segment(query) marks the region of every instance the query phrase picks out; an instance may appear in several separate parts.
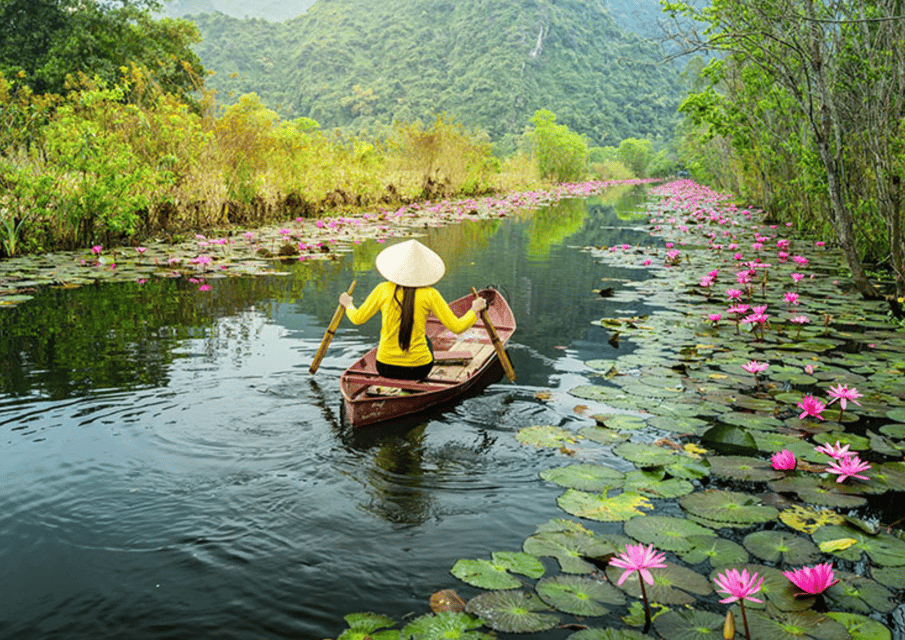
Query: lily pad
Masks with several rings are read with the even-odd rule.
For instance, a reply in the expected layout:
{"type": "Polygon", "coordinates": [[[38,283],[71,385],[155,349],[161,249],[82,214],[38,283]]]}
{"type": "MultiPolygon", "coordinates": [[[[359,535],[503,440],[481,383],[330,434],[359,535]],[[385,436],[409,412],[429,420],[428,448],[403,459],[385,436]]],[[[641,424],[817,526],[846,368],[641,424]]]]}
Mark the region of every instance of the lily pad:
{"type": "Polygon", "coordinates": [[[484,626],[484,621],[462,612],[451,612],[447,611],[434,614],[427,614],[417,618],[403,628],[398,640],[435,640],[439,638],[445,638],[463,640],[493,640],[494,635],[471,631],[484,626]]]}
{"type": "Polygon", "coordinates": [[[601,616],[610,613],[610,609],[604,604],[619,606],[625,604],[624,593],[608,583],[579,576],[560,575],[541,579],[536,586],[536,590],[541,599],[550,606],[560,611],[580,616],[601,616]]]}
{"type": "Polygon", "coordinates": [[[649,640],[649,636],[641,634],[640,632],[630,629],[583,629],[569,636],[567,640],[649,640]]]}
{"type": "Polygon", "coordinates": [[[751,533],[744,538],[744,547],[754,555],[769,562],[781,562],[792,565],[803,565],[815,562],[820,558],[820,551],[816,545],[809,540],[797,535],[785,532],[764,530],[751,533]]]}
{"type": "Polygon", "coordinates": [[[892,640],[892,636],[890,630],[884,625],[872,619],[862,615],[852,613],[838,612],[828,612],[827,616],[845,626],[851,635],[852,640],[892,640]]]}
{"type": "Polygon", "coordinates": [[[785,473],[773,469],[769,460],[747,456],[735,456],[726,455],[722,456],[711,456],[707,458],[713,475],[743,481],[767,481],[782,477],[785,473]]]}
{"type": "Polygon", "coordinates": [[[838,483],[833,479],[810,476],[792,476],[769,482],[770,489],[779,493],[796,493],[802,501],[817,505],[848,508],[858,507],[866,503],[866,499],[860,494],[858,486],[838,483]]]}
{"type": "Polygon", "coordinates": [[[397,640],[399,636],[399,630],[389,630],[377,631],[395,625],[395,621],[387,616],[371,613],[355,613],[346,615],[344,619],[349,627],[336,640],[397,640]]]}
{"type": "Polygon", "coordinates": [[[681,553],[689,552],[694,547],[694,543],[689,540],[689,536],[714,536],[714,530],[695,523],[685,518],[649,515],[642,518],[635,518],[625,523],[624,528],[626,534],[645,544],[652,544],[656,549],[681,553]]]}
{"type": "Polygon", "coordinates": [[[568,466],[542,470],[540,475],[543,479],[553,482],[560,486],[587,491],[603,491],[622,487],[626,476],[621,472],[606,466],[593,464],[576,464],[568,466]]]}
{"type": "Polygon", "coordinates": [[[715,640],[722,637],[722,632],[724,617],[710,612],[693,609],[687,610],[671,610],[658,617],[654,623],[654,627],[661,636],[670,640],[715,640]]]}
{"type": "Polygon", "coordinates": [[[607,492],[593,493],[570,489],[558,498],[557,503],[561,509],[572,515],[589,519],[608,522],[624,521],[639,515],[643,515],[642,509],[654,509],[647,498],[636,493],[630,492],[624,492],[611,498],[607,497],[607,492]]]}
{"type": "Polygon", "coordinates": [[[905,462],[887,462],[878,466],[872,470],[873,484],[880,484],[894,491],[905,491],[905,462]]]}
{"type": "MultiPolygon", "coordinates": [[[[851,636],[844,625],[824,615],[811,611],[789,612],[774,612],[770,614],[756,610],[749,610],[748,615],[749,625],[752,637],[756,637],[760,640],[851,640],[851,636]]],[[[735,616],[737,620],[741,619],[739,614],[735,616]]]]}
{"type": "Polygon", "coordinates": [[[788,526],[793,529],[806,533],[812,534],[820,528],[826,525],[835,524],[841,524],[845,521],[843,517],[831,510],[821,509],[820,510],[801,505],[793,505],[792,507],[781,511],[779,515],[779,519],[788,526]]]}
{"type": "Polygon", "coordinates": [[[563,572],[575,574],[591,573],[596,569],[593,565],[582,559],[582,556],[597,557],[615,553],[624,548],[625,544],[633,542],[626,536],[603,536],[590,531],[576,523],[570,523],[579,527],[554,530],[541,530],[526,539],[523,544],[523,549],[526,553],[536,556],[547,556],[556,558],[563,572]]]}
{"type": "Polygon", "coordinates": [[[712,535],[705,536],[691,536],[687,539],[693,546],[691,550],[681,554],[681,558],[688,564],[697,564],[709,560],[712,567],[716,568],[733,566],[747,563],[749,556],[748,552],[740,545],[734,541],[712,535]]]}
{"type": "Polygon", "coordinates": [[[900,567],[887,567],[879,568],[875,567],[871,569],[872,577],[878,582],[889,587],[900,589],[905,582],[905,566],[900,567]]]}
{"type": "Polygon", "coordinates": [[[716,528],[725,527],[746,527],[759,523],[768,522],[776,519],[778,512],[774,507],[764,505],[753,495],[738,492],[718,490],[711,490],[692,494],[681,497],[680,504],[685,511],[689,513],[689,517],[702,524],[716,528]]]}
{"type": "Polygon", "coordinates": [[[524,585],[507,571],[506,567],[494,564],[486,560],[480,559],[473,560],[469,559],[458,559],[450,571],[454,576],[473,586],[486,589],[515,589],[524,585]]]}
{"type": "Polygon", "coordinates": [[[843,608],[867,614],[874,610],[886,613],[896,608],[897,604],[894,600],[891,592],[879,583],[866,577],[847,572],[835,571],[835,576],[840,582],[825,591],[825,597],[832,602],[843,608]]]}
{"type": "Polygon", "coordinates": [[[516,438],[520,443],[532,445],[539,447],[560,448],[569,444],[574,444],[581,437],[574,433],[557,426],[541,426],[537,425],[524,428],[518,431],[516,438]]]}
{"type": "Polygon", "coordinates": [[[647,444],[631,442],[625,442],[614,447],[613,452],[634,463],[641,467],[646,467],[668,465],[673,459],[676,454],[673,452],[652,444],[647,444]]]}
{"type": "Polygon", "coordinates": [[[550,610],[538,596],[522,591],[492,591],[478,595],[467,603],[466,611],[481,618],[488,627],[504,633],[531,633],[549,630],[559,623],[559,617],[549,612],[550,610]]]}
{"type": "MultiPolygon", "coordinates": [[[[668,605],[679,605],[690,604],[697,600],[696,596],[705,596],[711,593],[712,589],[710,581],[699,573],[666,561],[666,567],[651,570],[654,580],[654,585],[645,585],[646,592],[651,601],[668,605]]],[[[635,598],[641,597],[641,589],[638,577],[636,575],[629,578],[619,587],[635,598]]],[[[625,570],[611,565],[607,570],[607,575],[611,582],[615,584],[625,570]]]]}
{"type": "Polygon", "coordinates": [[[646,421],[638,416],[623,414],[598,414],[593,416],[596,421],[601,425],[607,428],[617,430],[634,430],[642,428],[646,425],[646,421]]]}
{"type": "Polygon", "coordinates": [[[887,411],[886,416],[889,419],[901,423],[905,423],[905,407],[897,407],[899,408],[894,408],[887,411]]]}
{"type": "Polygon", "coordinates": [[[905,541],[886,533],[881,532],[875,535],[870,535],[850,525],[831,525],[819,529],[813,533],[813,539],[818,544],[825,541],[852,538],[858,542],[847,548],[834,551],[834,555],[847,560],[859,561],[863,551],[876,563],[884,566],[905,566],[905,541]]]}
{"type": "Polygon", "coordinates": [[[751,434],[743,428],[727,425],[717,425],[705,431],[701,437],[701,444],[718,452],[730,455],[749,455],[758,451],[757,443],[751,434]]]}
{"type": "Polygon", "coordinates": [[[589,427],[585,427],[579,430],[579,435],[590,441],[606,445],[610,445],[627,440],[631,435],[604,427],[594,426],[589,427]]]}

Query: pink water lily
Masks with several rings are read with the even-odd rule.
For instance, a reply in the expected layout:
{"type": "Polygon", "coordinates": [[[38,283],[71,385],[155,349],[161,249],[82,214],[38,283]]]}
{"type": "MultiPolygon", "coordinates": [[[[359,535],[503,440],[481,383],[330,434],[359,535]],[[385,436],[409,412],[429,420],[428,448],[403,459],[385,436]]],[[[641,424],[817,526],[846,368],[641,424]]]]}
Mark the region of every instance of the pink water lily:
{"type": "Polygon", "coordinates": [[[719,601],[724,604],[738,601],[740,607],[747,640],[751,639],[745,608],[745,600],[763,604],[762,600],[752,597],[756,593],[760,591],[764,581],[763,577],[759,577],[757,571],[750,575],[747,570],[727,569],[714,580],[718,592],[729,596],[719,601]]]}
{"type": "Polygon", "coordinates": [[[817,398],[807,394],[802,400],[797,403],[798,408],[802,409],[802,413],[799,415],[799,419],[803,419],[807,416],[812,416],[817,418],[823,420],[821,413],[826,409],[826,405],[817,398]]]}
{"type": "Polygon", "coordinates": [[[833,474],[838,474],[837,483],[842,483],[847,477],[853,477],[865,480],[869,480],[869,478],[859,473],[871,468],[871,465],[863,461],[856,455],[846,455],[845,457],[833,460],[827,468],[826,471],[833,474]]]}
{"type": "Polygon", "coordinates": [[[838,582],[834,577],[833,567],[831,563],[825,563],[810,567],[806,566],[794,571],[784,571],[782,574],[803,591],[795,595],[816,595],[821,593],[838,582]]]}
{"type": "Polygon", "coordinates": [[[751,596],[760,591],[764,581],[763,577],[758,578],[757,571],[750,575],[747,570],[727,569],[714,580],[718,592],[729,596],[719,601],[724,604],[744,600],[749,600],[758,603],[764,603],[760,600],[751,596]]]}
{"type": "Polygon", "coordinates": [[[771,463],[773,468],[777,470],[793,470],[796,468],[797,462],[793,453],[789,449],[784,449],[771,455],[771,463]]]}
{"type": "Polygon", "coordinates": [[[756,388],[759,391],[760,390],[758,374],[764,371],[769,367],[768,363],[753,360],[741,365],[742,369],[749,373],[753,374],[755,380],[756,388]]]}
{"type": "Polygon", "coordinates": [[[650,585],[654,583],[650,568],[664,568],[665,553],[654,551],[653,544],[646,547],[642,544],[633,545],[627,544],[624,551],[609,561],[611,565],[625,569],[616,585],[621,585],[628,577],[632,573],[637,571],[642,579],[650,585]]]}
{"type": "Polygon", "coordinates": [[[654,551],[653,544],[646,547],[642,544],[632,545],[626,543],[625,550],[611,560],[608,564],[625,569],[616,585],[621,585],[631,573],[638,572],[639,580],[645,613],[645,625],[642,633],[646,634],[650,629],[652,619],[645,586],[645,582],[650,585],[654,584],[653,576],[649,569],[654,568],[665,568],[665,553],[654,551]]]}
{"type": "Polygon", "coordinates": [[[839,420],[841,423],[843,413],[847,406],[847,401],[850,400],[860,407],[860,403],[856,399],[863,397],[854,387],[850,389],[846,385],[840,384],[835,387],[831,386],[827,392],[831,399],[828,404],[829,405],[838,400],[840,404],[840,409],[839,420]]]}
{"type": "Polygon", "coordinates": [[[821,446],[815,447],[815,451],[828,455],[835,459],[840,459],[852,455],[849,452],[850,445],[841,445],[840,441],[837,440],[833,446],[828,443],[821,446]]]}

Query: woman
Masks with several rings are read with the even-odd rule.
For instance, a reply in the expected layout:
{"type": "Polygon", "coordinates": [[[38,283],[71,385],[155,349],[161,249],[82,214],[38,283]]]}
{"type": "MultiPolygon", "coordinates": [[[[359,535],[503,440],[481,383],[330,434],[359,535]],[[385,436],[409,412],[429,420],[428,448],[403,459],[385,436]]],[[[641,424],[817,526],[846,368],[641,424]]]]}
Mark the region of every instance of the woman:
{"type": "Polygon", "coordinates": [[[376,258],[376,269],[387,281],[376,286],[361,306],[356,308],[351,297],[345,292],[340,295],[339,302],[346,310],[346,315],[355,324],[363,324],[380,309],[382,317],[381,333],[377,353],[377,372],[384,377],[408,380],[421,380],[429,374],[433,365],[433,356],[425,331],[428,312],[432,312],[447,329],[457,334],[464,332],[474,324],[480,311],[486,308],[486,303],[480,296],[474,300],[469,311],[460,318],[455,315],[438,291],[432,287],[445,274],[445,265],[439,255],[416,240],[409,240],[384,249],[376,258]]]}

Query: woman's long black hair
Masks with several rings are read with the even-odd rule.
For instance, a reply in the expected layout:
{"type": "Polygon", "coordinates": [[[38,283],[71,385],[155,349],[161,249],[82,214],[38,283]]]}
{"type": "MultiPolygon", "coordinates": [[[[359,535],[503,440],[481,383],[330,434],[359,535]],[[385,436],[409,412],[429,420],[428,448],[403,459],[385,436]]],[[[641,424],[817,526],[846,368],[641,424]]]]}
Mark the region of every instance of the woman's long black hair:
{"type": "Polygon", "coordinates": [[[398,343],[401,350],[408,351],[411,341],[411,336],[414,323],[415,298],[416,288],[397,285],[394,294],[394,300],[400,305],[400,328],[398,338],[398,343]],[[401,289],[402,293],[402,298],[400,301],[397,295],[401,289]]]}

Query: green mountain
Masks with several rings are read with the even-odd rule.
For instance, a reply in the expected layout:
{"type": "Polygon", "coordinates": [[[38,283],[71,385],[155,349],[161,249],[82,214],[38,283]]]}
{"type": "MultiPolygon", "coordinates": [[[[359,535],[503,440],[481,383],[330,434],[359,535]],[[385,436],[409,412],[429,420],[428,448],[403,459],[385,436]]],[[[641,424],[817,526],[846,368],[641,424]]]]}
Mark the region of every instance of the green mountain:
{"type": "Polygon", "coordinates": [[[196,49],[205,67],[217,73],[208,82],[226,103],[241,93],[256,92],[267,105],[288,117],[310,117],[325,127],[375,133],[395,120],[426,120],[444,111],[466,126],[487,130],[493,140],[511,148],[537,109],[553,110],[559,123],[587,136],[593,145],[615,145],[628,136],[662,141],[672,136],[681,89],[676,68],[664,62],[660,46],[619,26],[601,0],[319,0],[304,14],[281,23],[257,19],[237,19],[218,12],[192,16],[204,39],[196,49]]]}

